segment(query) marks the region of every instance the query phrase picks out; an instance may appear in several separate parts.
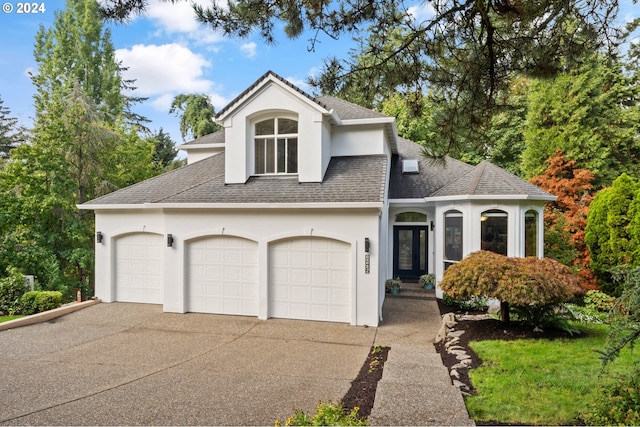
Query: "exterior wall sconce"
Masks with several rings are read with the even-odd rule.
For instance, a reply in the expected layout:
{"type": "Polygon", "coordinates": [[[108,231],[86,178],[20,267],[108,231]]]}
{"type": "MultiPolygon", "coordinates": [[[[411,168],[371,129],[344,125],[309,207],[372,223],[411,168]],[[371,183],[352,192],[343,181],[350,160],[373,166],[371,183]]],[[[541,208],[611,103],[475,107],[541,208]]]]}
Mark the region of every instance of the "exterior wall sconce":
{"type": "Polygon", "coordinates": [[[167,237],[167,247],[173,247],[174,242],[174,238],[172,234],[168,234],[167,237]]]}
{"type": "Polygon", "coordinates": [[[434,229],[434,221],[430,221],[430,230],[433,231],[434,229]]]}
{"type": "Polygon", "coordinates": [[[369,253],[370,251],[370,240],[369,238],[365,238],[364,243],[364,249],[365,253],[369,253]]]}
{"type": "Polygon", "coordinates": [[[99,230],[96,234],[96,242],[98,243],[102,243],[104,237],[102,232],[100,231],[99,230]]]}

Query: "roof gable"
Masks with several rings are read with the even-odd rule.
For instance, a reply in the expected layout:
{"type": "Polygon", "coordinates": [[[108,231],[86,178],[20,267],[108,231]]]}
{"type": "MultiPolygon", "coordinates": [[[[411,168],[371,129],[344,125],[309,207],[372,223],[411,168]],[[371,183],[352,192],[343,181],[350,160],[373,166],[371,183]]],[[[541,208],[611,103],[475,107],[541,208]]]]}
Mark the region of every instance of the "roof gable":
{"type": "Polygon", "coordinates": [[[268,71],[259,78],[226,106],[217,113],[216,118],[217,122],[222,122],[237,109],[251,100],[256,95],[262,91],[265,87],[271,84],[277,85],[301,100],[305,103],[317,109],[324,114],[330,114],[329,109],[324,105],[291,83],[272,71],[268,71]]]}

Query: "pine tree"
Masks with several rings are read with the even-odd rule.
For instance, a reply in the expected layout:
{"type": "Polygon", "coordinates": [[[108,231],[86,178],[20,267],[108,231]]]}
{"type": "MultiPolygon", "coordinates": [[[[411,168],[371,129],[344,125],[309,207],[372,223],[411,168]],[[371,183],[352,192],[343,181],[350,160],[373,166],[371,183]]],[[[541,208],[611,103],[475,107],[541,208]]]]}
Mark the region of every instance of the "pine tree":
{"type": "Polygon", "coordinates": [[[7,159],[11,150],[20,144],[25,138],[24,131],[25,130],[18,126],[18,119],[12,116],[9,107],[4,106],[4,101],[0,96],[0,159],[7,159]]]}

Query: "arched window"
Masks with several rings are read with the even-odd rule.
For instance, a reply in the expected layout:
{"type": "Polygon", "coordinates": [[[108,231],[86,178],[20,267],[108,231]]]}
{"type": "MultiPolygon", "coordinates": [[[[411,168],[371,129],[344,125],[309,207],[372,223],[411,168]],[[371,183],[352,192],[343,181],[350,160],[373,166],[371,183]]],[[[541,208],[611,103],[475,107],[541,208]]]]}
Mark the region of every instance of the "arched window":
{"type": "Polygon", "coordinates": [[[481,249],[494,252],[503,255],[507,256],[508,228],[508,217],[507,213],[501,210],[494,209],[492,210],[484,211],[481,216],[481,249]]]}
{"type": "Polygon", "coordinates": [[[525,214],[524,243],[525,241],[525,256],[537,256],[538,252],[538,212],[534,210],[528,210],[525,214]]]}
{"type": "Polygon", "coordinates": [[[417,212],[405,212],[397,215],[395,222],[398,223],[409,222],[407,223],[416,222],[423,222],[421,223],[427,222],[427,218],[426,214],[421,213],[417,212]]]}
{"type": "Polygon", "coordinates": [[[255,124],[255,174],[259,175],[272,174],[296,174],[298,171],[298,149],[297,145],[298,139],[298,121],[289,118],[277,117],[260,121],[255,124]]]}
{"type": "Polygon", "coordinates": [[[445,213],[444,229],[445,233],[444,244],[444,253],[445,263],[448,261],[452,261],[456,262],[462,260],[463,248],[463,217],[461,212],[456,210],[450,210],[445,213]]]}

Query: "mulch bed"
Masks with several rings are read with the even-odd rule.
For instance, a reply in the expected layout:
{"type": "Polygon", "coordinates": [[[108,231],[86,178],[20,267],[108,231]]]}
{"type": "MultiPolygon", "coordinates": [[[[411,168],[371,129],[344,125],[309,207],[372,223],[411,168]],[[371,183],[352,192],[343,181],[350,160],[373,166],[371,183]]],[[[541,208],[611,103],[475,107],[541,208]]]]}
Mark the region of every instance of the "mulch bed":
{"type": "MultiPolygon", "coordinates": [[[[459,345],[464,348],[471,357],[470,369],[479,367],[483,362],[468,345],[470,341],[493,340],[510,340],[536,338],[554,339],[571,337],[567,332],[556,330],[534,331],[532,327],[515,322],[505,324],[495,319],[485,319],[481,320],[464,320],[457,322],[455,329],[466,331],[460,337],[459,345]]],[[[382,376],[384,364],[388,355],[389,347],[383,347],[374,353],[374,348],[372,348],[356,379],[352,383],[350,388],[341,401],[342,406],[348,410],[358,407],[360,416],[365,417],[369,416],[373,407],[378,382],[382,376]]],[[[441,356],[444,364],[449,369],[459,362],[454,354],[446,353],[443,342],[435,344],[435,348],[441,356]]],[[[445,304],[439,298],[438,303],[441,315],[451,312],[458,314],[482,314],[463,312],[445,304]]],[[[466,384],[473,394],[474,389],[468,376],[468,370],[462,369],[460,373],[460,381],[466,384]]],[[[498,425],[501,423],[488,423],[485,425],[498,425]]]]}
{"type": "Polygon", "coordinates": [[[350,388],[341,401],[342,407],[349,411],[356,407],[359,408],[358,414],[362,417],[369,417],[374,404],[378,381],[382,378],[384,364],[388,357],[389,347],[372,347],[370,352],[365,362],[362,366],[357,377],[353,380],[350,388]]]}

